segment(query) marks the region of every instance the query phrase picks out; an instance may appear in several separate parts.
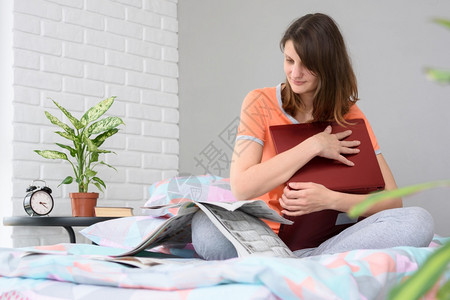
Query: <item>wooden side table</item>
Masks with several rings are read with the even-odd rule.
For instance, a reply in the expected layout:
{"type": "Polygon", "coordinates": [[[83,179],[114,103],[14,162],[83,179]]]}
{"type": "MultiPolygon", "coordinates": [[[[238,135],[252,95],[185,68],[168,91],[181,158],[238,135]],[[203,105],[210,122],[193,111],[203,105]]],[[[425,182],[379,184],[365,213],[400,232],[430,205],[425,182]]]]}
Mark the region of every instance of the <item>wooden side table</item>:
{"type": "Polygon", "coordinates": [[[16,216],[12,217],[3,217],[3,225],[8,226],[59,226],[64,228],[68,232],[70,240],[70,243],[76,243],[76,239],[74,231],[72,227],[80,226],[82,227],[86,227],[96,223],[113,219],[115,219],[118,217],[44,217],[16,216]]]}

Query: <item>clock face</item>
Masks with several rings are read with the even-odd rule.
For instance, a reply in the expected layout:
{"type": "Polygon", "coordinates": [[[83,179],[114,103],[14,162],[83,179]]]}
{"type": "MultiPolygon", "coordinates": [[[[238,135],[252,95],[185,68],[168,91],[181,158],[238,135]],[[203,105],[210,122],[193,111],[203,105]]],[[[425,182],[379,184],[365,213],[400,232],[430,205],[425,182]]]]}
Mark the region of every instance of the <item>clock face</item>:
{"type": "Polygon", "coordinates": [[[54,203],[52,198],[51,195],[46,192],[42,191],[38,191],[32,194],[30,201],[30,205],[32,209],[36,214],[41,215],[47,215],[53,208],[54,203]]]}

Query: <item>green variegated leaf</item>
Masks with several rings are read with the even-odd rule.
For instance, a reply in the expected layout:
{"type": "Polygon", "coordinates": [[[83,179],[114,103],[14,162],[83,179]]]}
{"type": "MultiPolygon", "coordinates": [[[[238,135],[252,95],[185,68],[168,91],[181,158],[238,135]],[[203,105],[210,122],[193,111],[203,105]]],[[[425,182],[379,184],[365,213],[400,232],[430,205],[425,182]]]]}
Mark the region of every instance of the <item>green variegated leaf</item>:
{"type": "Polygon", "coordinates": [[[96,120],[106,112],[114,102],[115,97],[114,96],[100,102],[96,105],[92,107],[83,115],[81,119],[81,123],[85,126],[90,123],[96,120]]]}
{"type": "Polygon", "coordinates": [[[98,148],[96,146],[88,137],[84,137],[83,142],[84,140],[84,142],[87,146],[89,151],[92,152],[98,152],[98,148]]]}
{"type": "Polygon", "coordinates": [[[431,80],[441,83],[450,83],[450,71],[445,70],[441,70],[428,68],[425,71],[428,79],[431,80]]]}
{"type": "Polygon", "coordinates": [[[68,132],[63,132],[57,131],[55,133],[67,139],[74,141],[76,141],[77,137],[73,135],[66,133],[68,132]]]}
{"type": "Polygon", "coordinates": [[[105,154],[110,153],[117,154],[114,152],[109,150],[97,149],[97,152],[100,153],[104,153],[105,154]]]}
{"type": "Polygon", "coordinates": [[[74,126],[76,129],[80,129],[84,127],[80,121],[74,117],[73,117],[71,113],[67,111],[64,107],[60,106],[56,101],[52,100],[55,105],[62,111],[74,126]]]}
{"type": "Polygon", "coordinates": [[[442,25],[450,29],[450,20],[448,19],[439,18],[435,18],[433,21],[438,24],[442,25]]]}
{"type": "Polygon", "coordinates": [[[108,117],[106,118],[101,120],[93,124],[88,128],[88,132],[89,136],[92,134],[96,134],[108,131],[122,124],[124,124],[121,118],[117,117],[108,117]]]}
{"type": "Polygon", "coordinates": [[[99,178],[97,177],[93,177],[92,180],[98,183],[104,187],[105,189],[106,187],[106,186],[104,182],[99,178]]]}
{"type": "Polygon", "coordinates": [[[64,129],[64,131],[72,136],[76,135],[75,134],[74,130],[66,124],[62,122],[57,118],[50,113],[46,111],[45,112],[46,117],[50,120],[51,123],[60,127],[63,129],[64,129]]]}
{"type": "Polygon", "coordinates": [[[58,187],[63,184],[71,184],[73,181],[73,177],[71,176],[67,176],[58,186],[58,187]]]}
{"type": "Polygon", "coordinates": [[[361,216],[365,212],[372,206],[378,202],[390,199],[403,197],[425,190],[438,187],[450,187],[450,180],[441,180],[443,181],[438,181],[419,184],[405,187],[393,190],[378,192],[370,195],[362,202],[354,206],[348,213],[350,218],[355,218],[361,216]]]}
{"type": "Polygon", "coordinates": [[[68,160],[68,158],[66,154],[62,152],[51,150],[42,150],[44,151],[39,150],[35,150],[33,151],[45,158],[50,159],[59,159],[68,160]]]}
{"type": "Polygon", "coordinates": [[[99,157],[99,153],[97,152],[95,152],[91,154],[91,162],[97,162],[99,157]]]}
{"type": "Polygon", "coordinates": [[[421,268],[402,284],[392,289],[389,295],[389,299],[410,299],[412,300],[421,298],[424,295],[434,286],[443,273],[447,268],[450,261],[450,242],[447,242],[430,256],[421,267],[421,268]]]}
{"type": "Polygon", "coordinates": [[[93,143],[98,147],[100,147],[106,139],[117,133],[120,130],[116,128],[113,128],[99,135],[94,139],[93,138],[93,143]]]}
{"type": "Polygon", "coordinates": [[[85,175],[90,178],[95,176],[97,173],[97,172],[90,169],[87,169],[85,175]]]}
{"type": "Polygon", "coordinates": [[[74,157],[76,156],[76,150],[71,147],[67,145],[59,144],[61,143],[56,143],[56,145],[69,151],[71,156],[74,157]]]}
{"type": "Polygon", "coordinates": [[[94,185],[102,192],[103,192],[103,189],[101,185],[97,182],[93,182],[94,185]]]}
{"type": "Polygon", "coordinates": [[[101,160],[100,164],[105,165],[115,170],[116,171],[118,170],[114,167],[102,161],[101,160]]]}

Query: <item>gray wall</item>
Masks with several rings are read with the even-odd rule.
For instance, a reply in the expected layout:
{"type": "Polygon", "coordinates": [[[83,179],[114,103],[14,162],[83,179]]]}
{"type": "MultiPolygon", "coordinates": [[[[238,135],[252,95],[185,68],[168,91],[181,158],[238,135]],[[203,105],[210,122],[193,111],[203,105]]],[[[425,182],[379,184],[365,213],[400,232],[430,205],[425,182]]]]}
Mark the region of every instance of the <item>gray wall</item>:
{"type": "MultiPolygon", "coordinates": [[[[402,0],[392,1],[326,0],[320,1],[220,0],[185,0],[179,2],[179,61],[180,73],[179,88],[180,110],[180,172],[198,174],[210,173],[228,177],[227,161],[231,156],[233,136],[242,100],[249,91],[256,88],[275,85],[284,80],[282,68],[282,55],[278,46],[279,39],[291,20],[310,12],[323,12],[332,16],[340,26],[347,44],[359,82],[360,106],[370,121],[386,158],[400,186],[438,179],[450,179],[450,112],[450,86],[443,86],[427,80],[423,72],[426,65],[450,69],[450,31],[430,22],[433,17],[450,17],[450,1],[437,1],[402,0]]],[[[419,205],[431,212],[436,220],[436,232],[450,237],[449,198],[450,192],[449,188],[425,192],[408,198],[404,201],[406,206],[419,205]]]]}

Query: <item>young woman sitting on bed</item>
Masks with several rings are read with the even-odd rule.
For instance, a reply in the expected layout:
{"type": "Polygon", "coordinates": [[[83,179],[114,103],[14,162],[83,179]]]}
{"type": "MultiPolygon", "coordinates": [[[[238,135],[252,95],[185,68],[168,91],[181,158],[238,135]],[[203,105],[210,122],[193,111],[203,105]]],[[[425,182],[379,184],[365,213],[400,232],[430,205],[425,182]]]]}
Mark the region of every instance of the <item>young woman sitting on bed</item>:
{"type": "MultiPolygon", "coordinates": [[[[351,131],[334,134],[330,127],[306,140],[290,150],[277,155],[269,133],[269,126],[274,125],[336,120],[342,122],[346,119],[363,118],[366,123],[387,190],[396,188],[395,180],[380,150],[369,123],[356,104],[358,99],[356,80],[341,33],[333,20],[325,14],[309,14],[293,22],[286,31],[280,43],[284,56],[284,67],[286,82],[275,87],[259,89],[249,93],[243,102],[234,154],[231,167],[231,187],[236,199],[262,199],[273,209],[281,214],[296,216],[327,209],[345,212],[367,195],[347,194],[330,190],[319,184],[308,182],[294,182],[288,187],[284,184],[295,172],[316,156],[338,161],[351,167],[353,163],[344,156],[358,152],[359,141],[342,141],[351,135],[351,131]]],[[[368,211],[365,219],[348,228],[314,248],[297,250],[293,252],[299,257],[342,252],[357,249],[376,249],[400,246],[428,246],[433,236],[433,219],[426,210],[416,207],[402,208],[402,199],[394,199],[377,204],[368,211]]],[[[221,234],[203,213],[199,212],[194,217],[192,225],[192,237],[194,246],[199,255],[208,260],[237,257],[235,247],[221,234]]],[[[277,233],[280,225],[268,222],[269,226],[277,233]]]]}

